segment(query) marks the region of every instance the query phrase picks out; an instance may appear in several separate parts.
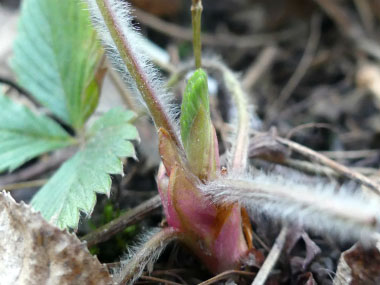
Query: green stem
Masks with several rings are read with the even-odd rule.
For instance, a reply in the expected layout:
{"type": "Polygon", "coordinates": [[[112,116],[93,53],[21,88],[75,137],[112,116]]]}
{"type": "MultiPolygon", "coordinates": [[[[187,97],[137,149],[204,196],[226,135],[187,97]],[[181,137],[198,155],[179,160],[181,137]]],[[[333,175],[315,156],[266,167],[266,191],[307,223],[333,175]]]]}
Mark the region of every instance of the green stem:
{"type": "Polygon", "coordinates": [[[192,0],[191,12],[192,16],[193,39],[193,46],[195,61],[195,65],[196,69],[201,68],[202,63],[201,62],[202,53],[201,48],[201,17],[203,9],[202,2],[201,0],[192,0]]]}
{"type": "Polygon", "coordinates": [[[123,33],[122,28],[108,0],[95,0],[98,6],[106,25],[123,61],[132,77],[136,83],[136,85],[145,101],[157,128],[161,127],[167,130],[177,146],[182,148],[181,144],[173,125],[161,101],[154,90],[131,49],[127,35],[123,33]]]}

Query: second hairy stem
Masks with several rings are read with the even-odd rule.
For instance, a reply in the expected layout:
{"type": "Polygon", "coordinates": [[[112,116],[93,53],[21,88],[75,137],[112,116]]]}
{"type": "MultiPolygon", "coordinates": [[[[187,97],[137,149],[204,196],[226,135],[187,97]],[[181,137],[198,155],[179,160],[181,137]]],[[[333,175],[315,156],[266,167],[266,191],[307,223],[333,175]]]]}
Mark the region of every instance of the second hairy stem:
{"type": "Polygon", "coordinates": [[[166,129],[177,145],[178,147],[182,147],[180,141],[176,133],[172,123],[161,102],[147,77],[131,49],[127,36],[124,32],[114,12],[111,7],[111,4],[109,0],[96,0],[96,2],[107,27],[114,42],[119,52],[121,57],[133,79],[135,80],[136,85],[144,100],[153,118],[157,128],[161,127],[166,129]]]}

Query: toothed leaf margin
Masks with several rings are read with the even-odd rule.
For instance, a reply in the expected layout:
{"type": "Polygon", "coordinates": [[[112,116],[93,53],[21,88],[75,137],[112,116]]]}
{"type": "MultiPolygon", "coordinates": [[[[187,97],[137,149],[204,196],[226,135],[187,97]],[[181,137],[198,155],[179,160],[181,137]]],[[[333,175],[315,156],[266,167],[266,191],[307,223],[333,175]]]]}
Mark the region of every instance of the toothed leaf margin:
{"type": "Polygon", "coordinates": [[[43,188],[36,194],[31,203],[34,209],[40,211],[45,218],[56,225],[61,228],[77,228],[79,220],[79,210],[90,216],[96,202],[96,193],[100,193],[109,195],[111,187],[111,179],[110,174],[123,174],[123,164],[120,158],[125,157],[135,157],[134,145],[128,140],[139,140],[137,129],[129,122],[134,116],[132,112],[119,109],[113,109],[105,114],[94,123],[88,133],[86,142],[82,149],[70,159],[64,163],[43,188]]]}

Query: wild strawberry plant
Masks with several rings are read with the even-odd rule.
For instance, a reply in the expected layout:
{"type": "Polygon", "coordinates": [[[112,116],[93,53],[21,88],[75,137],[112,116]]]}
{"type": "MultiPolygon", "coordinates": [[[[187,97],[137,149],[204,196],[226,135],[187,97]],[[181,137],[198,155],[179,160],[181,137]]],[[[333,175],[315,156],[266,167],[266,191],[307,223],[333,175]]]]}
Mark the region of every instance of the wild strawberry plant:
{"type": "MultiPolygon", "coordinates": [[[[254,253],[255,261],[260,264],[260,255],[252,246],[250,239],[251,229],[241,205],[247,206],[251,212],[263,212],[281,219],[285,218],[306,224],[314,228],[325,228],[339,234],[346,230],[350,230],[352,235],[357,236],[364,232],[370,236],[378,228],[378,200],[367,201],[367,208],[363,211],[363,202],[367,200],[360,194],[346,195],[345,189],[341,189],[341,194],[335,195],[331,188],[318,185],[308,185],[291,177],[287,181],[275,175],[260,174],[255,176],[247,174],[250,121],[246,98],[236,77],[223,65],[218,66],[235,102],[237,113],[237,125],[227,169],[221,173],[219,158],[218,144],[210,116],[206,73],[200,69],[196,70],[190,79],[183,95],[179,128],[173,113],[173,108],[168,101],[168,94],[156,73],[145,57],[140,52],[137,46],[139,38],[131,24],[130,8],[125,2],[114,0],[88,0],[94,24],[101,36],[109,57],[121,72],[127,82],[131,82],[135,92],[145,103],[155,123],[159,137],[159,148],[163,164],[158,175],[158,184],[161,198],[170,229],[176,230],[179,239],[192,249],[210,270],[216,273],[225,270],[235,268],[250,251],[254,253]]],[[[197,68],[201,66],[199,35],[199,30],[194,30],[195,63],[197,68]]],[[[199,28],[199,17],[200,1],[194,0],[192,8],[193,16],[193,27],[199,28]]],[[[127,279],[133,275],[133,266],[124,272],[127,279]]]]}
{"type": "Polygon", "coordinates": [[[88,129],[85,123],[96,107],[102,82],[102,50],[89,23],[88,11],[109,58],[132,92],[146,107],[156,126],[162,163],[157,178],[158,189],[167,221],[168,227],[157,233],[134,255],[129,259],[119,275],[119,282],[133,282],[148,262],[155,259],[165,244],[175,239],[181,241],[195,253],[213,273],[236,268],[249,254],[259,266],[264,256],[252,246],[250,221],[247,214],[264,213],[277,219],[300,223],[317,230],[327,230],[343,237],[349,232],[350,237],[370,236],[379,230],[379,199],[369,199],[357,191],[352,193],[342,187],[337,195],[333,186],[318,183],[307,183],[298,177],[287,177],[250,171],[248,161],[250,114],[246,97],[236,76],[220,62],[208,63],[203,66],[218,69],[235,104],[236,120],[228,160],[224,169],[220,164],[218,142],[210,114],[207,73],[201,66],[199,33],[201,1],[193,0],[196,69],[184,89],[179,121],[164,82],[141,49],[142,39],[132,25],[129,5],[120,0],[89,0],[80,4],[76,1],[40,0],[26,0],[23,8],[19,37],[16,43],[13,65],[21,84],[30,91],[33,97],[56,117],[74,130],[75,136],[70,135],[57,123],[45,115],[38,115],[3,96],[0,97],[0,105],[9,107],[0,115],[2,127],[0,146],[1,170],[14,169],[24,162],[45,152],[72,145],[80,145],[78,152],[66,162],[32,200],[32,206],[41,212],[45,218],[63,228],[77,228],[80,210],[89,214],[95,205],[95,193],[109,194],[111,183],[109,174],[122,174],[121,157],[134,157],[134,149],[129,140],[138,139],[137,131],[130,123],[133,116],[130,112],[119,109],[109,111],[88,129]]]}

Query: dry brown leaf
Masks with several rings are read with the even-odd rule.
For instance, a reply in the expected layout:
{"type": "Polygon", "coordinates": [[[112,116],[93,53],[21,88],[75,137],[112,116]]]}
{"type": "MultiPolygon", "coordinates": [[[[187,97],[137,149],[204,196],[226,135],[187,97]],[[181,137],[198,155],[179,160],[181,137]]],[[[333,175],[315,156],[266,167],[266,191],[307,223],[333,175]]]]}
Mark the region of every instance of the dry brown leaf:
{"type": "Polygon", "coordinates": [[[352,247],[341,254],[336,275],[334,279],[334,284],[338,285],[342,284],[343,285],[380,284],[380,252],[379,247],[374,247],[366,249],[357,243],[352,247]]]}
{"type": "Polygon", "coordinates": [[[16,203],[9,193],[3,191],[0,196],[0,284],[26,284],[30,285],[55,284],[112,284],[111,278],[106,268],[94,257],[89,253],[85,244],[81,243],[79,239],[73,234],[61,230],[45,221],[40,214],[31,209],[31,207],[21,202],[20,204],[16,203]]]}
{"type": "Polygon", "coordinates": [[[269,161],[282,163],[289,156],[289,152],[287,148],[277,142],[275,139],[276,134],[274,130],[270,131],[272,132],[257,135],[251,139],[249,149],[249,155],[251,159],[256,157],[269,160],[269,161]]]}

